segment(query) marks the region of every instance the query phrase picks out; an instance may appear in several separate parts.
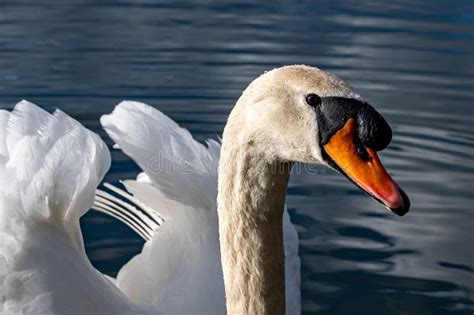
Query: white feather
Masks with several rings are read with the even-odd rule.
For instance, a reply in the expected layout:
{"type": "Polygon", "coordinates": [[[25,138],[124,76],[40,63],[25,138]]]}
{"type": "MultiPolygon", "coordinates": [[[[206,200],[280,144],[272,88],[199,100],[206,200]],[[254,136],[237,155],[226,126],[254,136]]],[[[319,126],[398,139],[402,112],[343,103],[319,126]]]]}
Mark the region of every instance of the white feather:
{"type": "MultiPolygon", "coordinates": [[[[194,140],[188,131],[180,127],[172,120],[157,110],[143,103],[131,102],[121,102],[111,114],[102,117],[101,122],[104,128],[117,145],[145,171],[135,180],[124,181],[125,188],[137,199],[148,207],[153,209],[164,218],[163,224],[156,228],[155,236],[145,244],[142,252],[136,256],[120,270],[117,279],[117,284],[124,293],[135,302],[151,304],[159,311],[169,314],[225,314],[224,286],[220,256],[218,237],[218,225],[216,205],[217,185],[217,170],[220,146],[216,141],[209,140],[206,146],[194,140]]],[[[297,314],[301,313],[300,292],[300,260],[298,256],[298,237],[285,208],[284,222],[287,310],[287,314],[297,314]]]]}
{"type": "MultiPolygon", "coordinates": [[[[115,209],[118,218],[125,219],[151,240],[146,243],[141,254],[133,258],[120,272],[116,282],[101,274],[91,265],[84,251],[79,219],[93,204],[93,193],[110,165],[110,154],[100,138],[60,111],[50,114],[31,103],[22,100],[12,112],[0,111],[0,261],[0,314],[141,314],[145,313],[188,314],[225,314],[224,286],[220,261],[216,207],[217,163],[219,156],[219,144],[209,140],[207,147],[195,141],[190,134],[161,113],[143,104],[133,103],[122,103],[113,114],[102,118],[106,129],[123,150],[133,158],[146,170],[137,179],[123,182],[127,189],[134,197],[113,187],[107,186],[111,191],[124,197],[135,205],[128,205],[107,193],[102,193],[95,206],[106,212],[115,209]],[[164,158],[168,172],[158,172],[146,161],[164,158]],[[143,306],[150,303],[154,309],[143,306]],[[125,296],[115,285],[124,290],[125,296]]],[[[284,217],[288,314],[300,313],[298,240],[296,233],[286,211],[284,217]]]]}
{"type": "Polygon", "coordinates": [[[60,111],[50,114],[31,103],[22,100],[11,113],[0,111],[0,240],[0,314],[7,314],[133,314],[144,312],[132,303],[105,277],[92,266],[84,252],[82,237],[78,220],[93,204],[95,189],[110,165],[110,154],[100,138],[60,111]]]}
{"type": "Polygon", "coordinates": [[[170,198],[192,206],[207,209],[212,208],[216,202],[217,191],[213,189],[217,181],[217,164],[220,146],[215,140],[208,140],[207,147],[196,141],[186,129],[181,128],[172,120],[157,110],[142,103],[128,101],[124,101],[117,106],[112,114],[103,116],[100,121],[108,134],[113,139],[123,152],[130,156],[145,172],[159,189],[170,198]],[[203,191],[208,186],[209,190],[203,191]]]}

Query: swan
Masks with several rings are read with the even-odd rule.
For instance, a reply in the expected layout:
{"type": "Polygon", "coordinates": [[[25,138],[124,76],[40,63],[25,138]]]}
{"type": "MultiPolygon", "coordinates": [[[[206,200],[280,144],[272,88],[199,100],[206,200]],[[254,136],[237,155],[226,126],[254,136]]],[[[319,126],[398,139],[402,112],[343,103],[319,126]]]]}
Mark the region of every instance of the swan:
{"type": "Polygon", "coordinates": [[[94,203],[94,191],[111,163],[108,151],[98,137],[61,112],[50,115],[31,105],[17,105],[12,113],[0,112],[0,193],[0,231],[3,242],[0,246],[0,311],[14,313],[38,310],[56,314],[80,312],[121,313],[214,314],[279,314],[299,312],[299,281],[299,259],[297,253],[297,237],[284,206],[286,190],[293,162],[327,165],[343,174],[370,196],[398,215],[404,215],[410,207],[409,199],[383,167],[376,154],[390,143],[392,134],[387,122],[345,82],[333,75],[316,68],[297,65],[278,68],[265,73],[251,83],[239,99],[230,115],[223,134],[221,147],[212,139],[203,145],[195,141],[187,131],[153,108],[140,103],[126,102],[101,119],[102,125],[120,149],[131,157],[144,171],[137,179],[124,181],[127,192],[108,184],[108,192],[99,189],[94,203]],[[92,267],[85,254],[78,219],[90,206],[119,218],[147,239],[142,251],[120,270],[116,280],[105,277],[92,267]]]}
{"type": "Polygon", "coordinates": [[[183,313],[192,310],[200,314],[221,314],[225,312],[224,284],[220,260],[224,268],[228,313],[277,314],[286,309],[287,314],[301,313],[298,238],[284,205],[287,184],[292,161],[331,165],[387,206],[400,213],[408,209],[408,199],[382,167],[374,151],[384,149],[391,139],[391,130],[383,118],[369,105],[361,100],[351,87],[335,76],[314,68],[303,66],[289,66],[268,72],[252,82],[240,98],[229,117],[222,140],[222,148],[212,139],[203,145],[194,140],[190,134],[156,109],[139,102],[121,102],[110,115],[101,117],[102,126],[120,149],[137,163],[143,171],[136,179],[123,181],[128,193],[112,186],[106,186],[131,202],[132,206],[124,206],[109,193],[99,190],[94,209],[116,216],[142,234],[147,241],[142,251],[118,272],[117,286],[135,302],[149,304],[166,313],[183,313]],[[216,201],[218,163],[219,167],[219,195],[216,201]],[[354,133],[358,133],[360,143],[353,144],[354,133]],[[361,152],[351,156],[353,149],[361,152]],[[149,215],[143,216],[137,209],[149,215]]]}

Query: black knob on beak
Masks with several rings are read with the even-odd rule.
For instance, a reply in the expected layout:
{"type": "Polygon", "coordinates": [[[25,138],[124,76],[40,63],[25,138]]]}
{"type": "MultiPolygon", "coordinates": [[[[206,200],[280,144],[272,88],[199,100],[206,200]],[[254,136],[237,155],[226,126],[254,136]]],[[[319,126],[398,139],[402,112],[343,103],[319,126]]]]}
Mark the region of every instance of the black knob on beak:
{"type": "Polygon", "coordinates": [[[373,149],[376,151],[380,151],[384,149],[388,146],[391,141],[392,137],[392,131],[389,125],[383,117],[370,105],[364,102],[360,107],[358,114],[357,112],[358,130],[358,136],[360,141],[365,147],[373,149]]]}

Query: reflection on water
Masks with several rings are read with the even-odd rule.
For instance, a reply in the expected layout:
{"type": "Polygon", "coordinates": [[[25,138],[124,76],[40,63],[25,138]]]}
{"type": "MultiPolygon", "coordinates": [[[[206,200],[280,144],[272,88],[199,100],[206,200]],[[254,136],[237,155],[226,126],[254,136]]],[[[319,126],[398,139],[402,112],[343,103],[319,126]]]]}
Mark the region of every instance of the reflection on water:
{"type": "MultiPolygon", "coordinates": [[[[122,99],[133,99],[153,104],[184,126],[200,139],[220,134],[231,107],[249,81],[265,70],[285,64],[304,63],[318,66],[342,76],[385,115],[394,128],[394,142],[382,155],[384,162],[412,198],[412,211],[406,216],[398,219],[364,196],[341,176],[323,168],[316,174],[298,174],[292,178],[288,198],[288,205],[301,239],[303,306],[306,312],[318,311],[322,314],[470,314],[474,309],[474,261],[471,205],[474,182],[473,150],[474,42],[474,4],[470,1],[401,1],[389,4],[369,1],[271,2],[267,3],[208,1],[158,3],[150,0],[93,1],[81,0],[72,4],[56,1],[3,1],[0,6],[0,105],[7,108],[23,97],[50,108],[59,107],[105,137],[98,123],[100,115],[107,113],[122,99]]],[[[89,256],[100,270],[114,275],[121,265],[140,250],[143,242],[126,227],[103,215],[90,212],[82,221],[89,256]]],[[[106,180],[113,182],[136,175],[138,168],[119,152],[113,152],[115,162],[106,180]]]]}

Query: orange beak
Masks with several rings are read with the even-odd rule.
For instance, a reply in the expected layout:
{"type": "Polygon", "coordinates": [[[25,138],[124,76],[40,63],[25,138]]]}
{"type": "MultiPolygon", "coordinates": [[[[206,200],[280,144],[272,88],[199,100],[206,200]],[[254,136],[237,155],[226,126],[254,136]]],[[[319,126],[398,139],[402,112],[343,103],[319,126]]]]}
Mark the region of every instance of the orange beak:
{"type": "Polygon", "coordinates": [[[328,142],[324,147],[326,153],[341,172],[360,188],[392,211],[400,216],[408,212],[410,204],[408,197],[399,187],[385,169],[377,155],[375,150],[366,147],[368,158],[362,158],[358,153],[358,147],[354,142],[357,128],[357,124],[354,118],[350,118],[341,129],[331,136],[328,142]]]}

